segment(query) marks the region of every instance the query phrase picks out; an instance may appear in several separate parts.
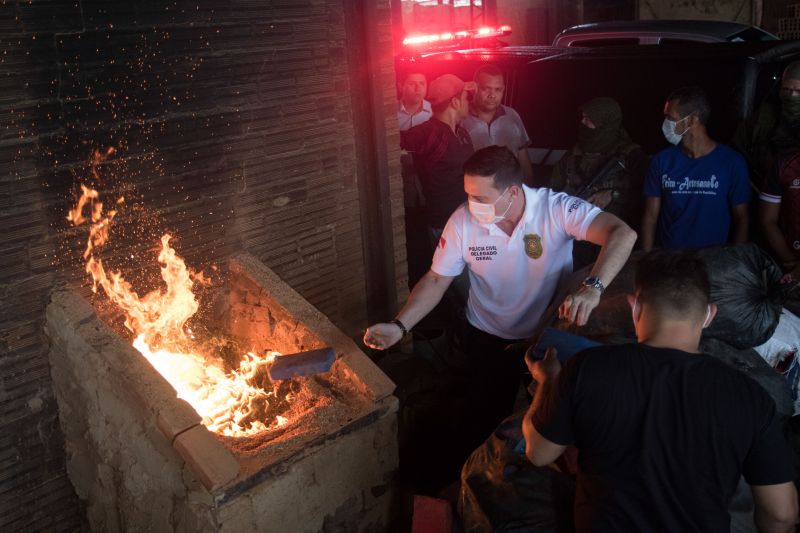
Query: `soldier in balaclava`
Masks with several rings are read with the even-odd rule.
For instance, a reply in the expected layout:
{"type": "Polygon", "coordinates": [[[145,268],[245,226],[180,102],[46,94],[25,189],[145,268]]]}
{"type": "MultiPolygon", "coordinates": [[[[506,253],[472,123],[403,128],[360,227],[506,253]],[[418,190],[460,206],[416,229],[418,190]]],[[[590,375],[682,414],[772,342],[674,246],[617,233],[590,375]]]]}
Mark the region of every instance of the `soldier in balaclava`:
{"type": "Polygon", "coordinates": [[[642,179],[648,163],[647,157],[638,145],[634,143],[622,125],[622,112],[618,103],[610,97],[598,97],[580,105],[581,120],[577,142],[554,167],[551,182],[552,189],[583,198],[600,208],[621,218],[635,228],[639,221],[639,213],[632,213],[634,206],[639,204],[642,179]]]}
{"type": "MultiPolygon", "coordinates": [[[[553,190],[580,197],[623,220],[634,229],[638,229],[641,218],[641,194],[643,178],[648,166],[648,157],[638,145],[634,143],[622,125],[622,112],[618,103],[610,97],[598,97],[580,105],[581,119],[577,142],[554,167],[550,185],[553,190]]],[[[585,242],[576,242],[573,249],[573,261],[575,270],[594,261],[599,251],[598,247],[585,242]]]]}
{"type": "Polygon", "coordinates": [[[789,151],[800,149],[800,61],[794,61],[785,67],[782,74],[778,98],[773,95],[767,97],[750,117],[739,125],[731,144],[743,154],[747,160],[752,181],[759,187],[777,162],[777,158],[789,151]]]}

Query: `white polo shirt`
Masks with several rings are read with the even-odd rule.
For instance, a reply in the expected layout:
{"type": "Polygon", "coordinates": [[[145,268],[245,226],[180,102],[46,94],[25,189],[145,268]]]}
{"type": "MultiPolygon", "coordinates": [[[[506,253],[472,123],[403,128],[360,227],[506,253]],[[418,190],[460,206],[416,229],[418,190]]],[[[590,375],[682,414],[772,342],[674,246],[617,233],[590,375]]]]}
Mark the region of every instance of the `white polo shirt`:
{"type": "Polygon", "coordinates": [[[530,144],[530,140],[520,116],[514,109],[500,104],[495,115],[489,124],[471,112],[461,122],[462,126],[469,132],[475,150],[494,145],[507,147],[515,153],[530,144]]]}
{"type": "Polygon", "coordinates": [[[445,276],[458,276],[467,266],[471,283],[467,308],[467,317],[472,326],[504,339],[523,339],[531,336],[559,286],[572,272],[572,244],[574,239],[585,240],[588,227],[601,210],[580,199],[544,188],[535,189],[524,186],[525,207],[523,216],[510,237],[494,224],[484,225],[478,223],[470,214],[466,203],[461,205],[450,217],[435,252],[431,268],[435,273],[445,276]]]}

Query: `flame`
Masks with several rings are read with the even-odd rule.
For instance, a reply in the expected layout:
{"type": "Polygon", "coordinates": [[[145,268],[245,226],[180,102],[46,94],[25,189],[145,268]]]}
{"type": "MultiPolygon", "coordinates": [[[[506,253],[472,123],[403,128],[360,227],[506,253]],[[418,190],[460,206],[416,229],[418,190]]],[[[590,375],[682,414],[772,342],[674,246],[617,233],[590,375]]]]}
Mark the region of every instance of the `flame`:
{"type": "MultiPolygon", "coordinates": [[[[240,364],[239,369],[227,374],[220,365],[208,364],[204,358],[194,353],[173,352],[166,350],[152,350],[141,333],[133,342],[133,346],[142,353],[159,372],[168,379],[177,392],[179,397],[189,402],[203,419],[203,423],[212,431],[233,436],[249,435],[268,429],[264,423],[258,420],[252,421],[248,429],[242,430],[241,421],[258,410],[257,401],[267,401],[273,393],[251,385],[249,382],[261,366],[270,366],[277,352],[269,353],[266,358],[260,358],[252,353],[248,353],[240,364]]],[[[275,426],[282,426],[281,419],[286,420],[278,415],[275,426]]]]}
{"type": "MultiPolygon", "coordinates": [[[[228,436],[247,436],[266,430],[269,426],[256,418],[275,396],[275,390],[268,391],[251,383],[259,370],[269,368],[278,352],[267,352],[263,357],[250,353],[244,354],[237,369],[226,372],[219,360],[204,357],[192,350],[192,340],[185,323],[197,312],[199,305],[192,290],[195,283],[208,284],[209,280],[201,274],[191,271],[170,245],[171,235],[162,235],[158,260],[166,290],[155,289],[140,298],[120,272],[106,273],[102,260],[94,256],[95,249],[108,242],[111,223],[117,211],[111,210],[104,216],[98,192],[81,184],[82,193],[75,208],[69,211],[67,219],[77,227],[87,221],[82,211],[89,205],[91,223],[85,252],[86,272],[91,275],[94,292],[99,287],[125,314],[125,326],[136,336],[133,345],[172,386],[179,397],[191,404],[203,419],[203,424],[213,431],[228,436]]],[[[277,416],[273,422],[275,428],[289,423],[286,418],[277,416]]],[[[119,198],[116,203],[123,204],[125,199],[119,198]]],[[[103,156],[97,152],[94,159],[103,156]]]]}

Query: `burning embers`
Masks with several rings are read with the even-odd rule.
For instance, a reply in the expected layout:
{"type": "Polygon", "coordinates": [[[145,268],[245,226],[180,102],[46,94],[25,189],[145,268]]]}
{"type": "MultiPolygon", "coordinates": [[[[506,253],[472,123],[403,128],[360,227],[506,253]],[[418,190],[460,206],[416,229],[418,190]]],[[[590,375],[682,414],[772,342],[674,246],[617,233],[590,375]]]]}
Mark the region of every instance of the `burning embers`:
{"type": "MultiPolygon", "coordinates": [[[[208,345],[199,343],[186,323],[198,311],[199,305],[193,290],[195,285],[208,285],[209,281],[202,273],[190,270],[170,245],[171,235],[162,235],[158,261],[166,290],[155,289],[140,298],[120,272],[106,272],[102,262],[94,253],[109,240],[110,229],[116,210],[105,212],[97,191],[82,185],[82,193],[75,208],[69,212],[67,219],[77,226],[89,221],[89,235],[85,252],[86,270],[92,277],[94,292],[100,286],[108,297],[125,314],[125,325],[134,335],[133,345],[172,386],[179,397],[189,402],[203,419],[203,423],[210,430],[226,436],[242,437],[285,425],[288,419],[277,414],[286,410],[295,393],[288,382],[279,386],[270,381],[267,372],[278,352],[268,351],[261,356],[248,351],[230,371],[208,345]],[[89,211],[89,220],[83,216],[87,207],[89,211]]],[[[121,197],[115,203],[122,206],[125,200],[121,197]]]]}

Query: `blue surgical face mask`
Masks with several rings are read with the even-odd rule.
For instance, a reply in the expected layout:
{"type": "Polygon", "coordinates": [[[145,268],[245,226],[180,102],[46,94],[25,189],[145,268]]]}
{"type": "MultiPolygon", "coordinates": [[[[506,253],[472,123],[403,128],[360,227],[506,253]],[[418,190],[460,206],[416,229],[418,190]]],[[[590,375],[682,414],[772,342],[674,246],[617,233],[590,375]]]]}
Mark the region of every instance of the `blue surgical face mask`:
{"type": "Polygon", "coordinates": [[[468,200],[468,204],[469,210],[473,217],[481,224],[487,225],[502,221],[505,217],[513,203],[513,199],[510,201],[508,206],[502,215],[496,215],[495,207],[496,203],[500,200],[511,187],[508,187],[493,203],[489,204],[468,200]]]}

